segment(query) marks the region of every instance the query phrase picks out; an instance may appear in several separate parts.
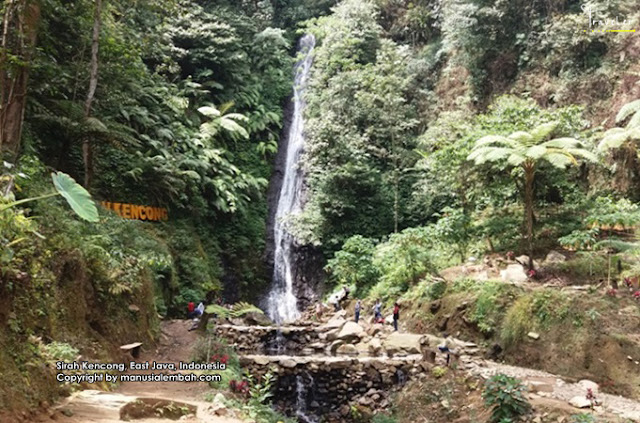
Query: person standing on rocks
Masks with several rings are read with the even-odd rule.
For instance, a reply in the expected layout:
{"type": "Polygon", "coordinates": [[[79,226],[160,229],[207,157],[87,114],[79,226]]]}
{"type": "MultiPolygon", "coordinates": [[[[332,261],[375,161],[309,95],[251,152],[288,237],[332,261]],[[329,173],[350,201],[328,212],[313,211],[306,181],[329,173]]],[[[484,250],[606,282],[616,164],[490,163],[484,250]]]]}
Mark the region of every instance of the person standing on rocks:
{"type": "Polygon", "coordinates": [[[382,300],[378,299],[375,304],[373,310],[374,308],[374,323],[379,323],[382,318],[381,307],[381,301],[382,300]]]}
{"type": "Polygon", "coordinates": [[[398,331],[399,310],[399,303],[397,302],[394,303],[393,315],[393,319],[394,331],[398,331]]]}
{"type": "Polygon", "coordinates": [[[362,300],[358,299],[355,306],[355,323],[358,323],[359,321],[360,314],[361,308],[361,301],[362,300]]]}
{"type": "Polygon", "coordinates": [[[442,333],[443,339],[444,338],[442,343],[438,346],[439,351],[447,354],[446,359],[446,364],[449,368],[451,355],[454,352],[450,349],[453,345],[453,341],[451,337],[446,333],[442,333]]]}

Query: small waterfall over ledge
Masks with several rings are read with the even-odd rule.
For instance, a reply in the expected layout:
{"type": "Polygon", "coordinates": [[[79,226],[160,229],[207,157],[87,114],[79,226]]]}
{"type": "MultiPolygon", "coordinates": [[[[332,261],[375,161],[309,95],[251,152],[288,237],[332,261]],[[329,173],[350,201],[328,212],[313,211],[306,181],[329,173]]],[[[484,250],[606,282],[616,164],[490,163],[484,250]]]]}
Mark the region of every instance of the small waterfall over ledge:
{"type": "Polygon", "coordinates": [[[303,92],[306,87],[312,62],[312,52],[315,45],[315,38],[308,34],[300,39],[298,52],[303,54],[303,58],[295,65],[294,94],[293,98],[294,106],[291,124],[289,128],[286,158],[283,170],[284,174],[280,190],[275,214],[274,231],[274,267],[272,285],[266,301],[268,315],[278,323],[288,322],[296,320],[300,315],[297,304],[297,299],[293,288],[295,275],[293,255],[293,250],[295,239],[287,230],[286,225],[289,217],[298,213],[302,210],[302,201],[301,197],[304,177],[299,165],[300,158],[304,150],[304,124],[303,117],[304,107],[303,92]]]}

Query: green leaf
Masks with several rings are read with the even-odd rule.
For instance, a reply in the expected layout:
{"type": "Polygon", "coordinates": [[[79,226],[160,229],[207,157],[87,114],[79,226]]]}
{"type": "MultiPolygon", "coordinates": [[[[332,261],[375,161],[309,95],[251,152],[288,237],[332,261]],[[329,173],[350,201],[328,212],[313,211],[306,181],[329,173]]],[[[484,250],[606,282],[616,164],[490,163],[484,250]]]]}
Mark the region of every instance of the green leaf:
{"type": "Polygon", "coordinates": [[[537,144],[538,143],[549,137],[559,124],[556,122],[551,122],[549,123],[542,124],[536,127],[531,131],[531,135],[537,144]]]}
{"type": "Polygon", "coordinates": [[[631,115],[636,113],[640,111],[640,99],[639,99],[626,104],[621,108],[616,117],[616,123],[619,123],[623,121],[631,115]]]}
{"type": "Polygon", "coordinates": [[[63,196],[77,215],[83,219],[92,222],[99,222],[99,217],[98,212],[95,204],[91,198],[91,195],[70,176],[62,172],[54,172],[51,175],[55,188],[59,194],[63,196]]]}
{"type": "Polygon", "coordinates": [[[243,138],[248,139],[249,135],[247,131],[235,121],[230,119],[226,119],[226,117],[220,118],[220,125],[226,130],[232,133],[236,133],[240,134],[243,138]]]}
{"type": "Polygon", "coordinates": [[[216,118],[221,116],[221,112],[216,108],[212,106],[204,106],[206,107],[202,107],[198,108],[198,111],[202,114],[208,117],[216,118]]]}
{"type": "Polygon", "coordinates": [[[606,132],[604,137],[598,146],[598,151],[606,151],[606,150],[619,148],[628,140],[629,136],[629,131],[621,128],[612,128],[606,132]]]}
{"type": "Polygon", "coordinates": [[[545,147],[541,145],[536,145],[531,147],[530,147],[526,150],[525,155],[530,158],[536,160],[542,157],[547,151],[546,147],[545,147]]]}

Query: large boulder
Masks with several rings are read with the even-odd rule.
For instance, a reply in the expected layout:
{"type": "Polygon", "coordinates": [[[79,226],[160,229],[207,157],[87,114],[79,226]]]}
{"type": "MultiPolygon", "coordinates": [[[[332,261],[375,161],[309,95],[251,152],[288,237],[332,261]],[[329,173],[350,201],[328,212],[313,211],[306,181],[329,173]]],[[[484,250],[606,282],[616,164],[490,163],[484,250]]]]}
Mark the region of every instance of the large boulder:
{"type": "Polygon", "coordinates": [[[357,342],[365,333],[362,327],[355,322],[349,321],[344,324],[336,338],[347,342],[357,342]]]}
{"type": "Polygon", "coordinates": [[[509,264],[506,269],[501,271],[500,273],[502,281],[511,282],[522,282],[527,281],[528,278],[525,269],[523,265],[519,264],[509,264]]]}
{"type": "Polygon", "coordinates": [[[423,335],[422,335],[395,332],[391,334],[384,340],[383,347],[389,356],[391,356],[401,352],[408,354],[420,354],[422,350],[422,343],[423,335]]]}
{"type": "Polygon", "coordinates": [[[320,331],[328,331],[342,328],[346,322],[345,318],[339,317],[332,317],[328,322],[321,326],[319,328],[320,331]]]}

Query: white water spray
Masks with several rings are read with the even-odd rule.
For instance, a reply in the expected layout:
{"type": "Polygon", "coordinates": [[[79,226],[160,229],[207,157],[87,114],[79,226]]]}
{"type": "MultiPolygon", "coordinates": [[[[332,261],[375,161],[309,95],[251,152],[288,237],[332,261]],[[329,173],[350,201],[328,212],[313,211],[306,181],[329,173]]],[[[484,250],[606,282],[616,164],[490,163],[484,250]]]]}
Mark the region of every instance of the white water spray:
{"type": "Polygon", "coordinates": [[[305,35],[299,42],[299,52],[303,54],[303,58],[295,65],[294,102],[294,110],[291,124],[289,129],[284,174],[275,216],[274,233],[275,246],[274,261],[274,270],[272,287],[267,299],[267,310],[270,317],[278,323],[295,321],[300,315],[297,305],[297,299],[293,291],[293,251],[294,237],[287,231],[286,220],[291,216],[300,212],[302,208],[301,197],[303,186],[303,175],[299,165],[299,161],[304,149],[304,128],[303,113],[305,105],[302,96],[307,83],[312,61],[312,52],[315,45],[315,38],[311,35],[305,35]]]}
{"type": "Polygon", "coordinates": [[[310,390],[313,387],[314,381],[313,377],[307,371],[296,375],[296,405],[295,414],[299,422],[304,423],[317,423],[318,419],[314,416],[308,414],[307,405],[308,400],[311,394],[310,390]]]}

